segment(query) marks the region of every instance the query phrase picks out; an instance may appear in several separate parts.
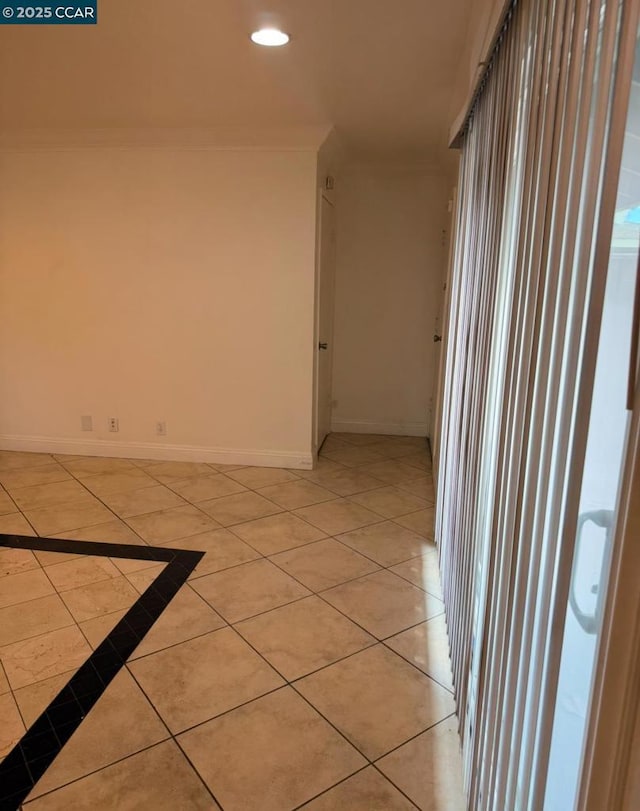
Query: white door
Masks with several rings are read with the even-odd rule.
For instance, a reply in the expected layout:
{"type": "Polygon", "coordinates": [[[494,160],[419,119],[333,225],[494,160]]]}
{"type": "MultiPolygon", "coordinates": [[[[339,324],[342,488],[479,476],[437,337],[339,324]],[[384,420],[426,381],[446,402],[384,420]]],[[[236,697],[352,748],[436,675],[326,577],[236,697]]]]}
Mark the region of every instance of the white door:
{"type": "Polygon", "coordinates": [[[335,236],[335,211],[332,202],[323,195],[321,199],[319,276],[318,346],[317,385],[317,413],[316,446],[319,448],[331,429],[332,403],[332,383],[333,333],[336,241],[335,236]]]}

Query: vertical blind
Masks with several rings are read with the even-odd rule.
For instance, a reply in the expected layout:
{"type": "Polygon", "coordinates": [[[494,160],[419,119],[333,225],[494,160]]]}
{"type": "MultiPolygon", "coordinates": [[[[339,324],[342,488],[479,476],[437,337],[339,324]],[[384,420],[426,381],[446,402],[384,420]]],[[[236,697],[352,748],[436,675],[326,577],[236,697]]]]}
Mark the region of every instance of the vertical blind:
{"type": "Polygon", "coordinates": [[[617,123],[626,113],[630,77],[618,70],[620,50],[634,46],[638,0],[517,0],[511,6],[461,135],[462,150],[445,349],[436,536],[438,541],[470,809],[542,811],[554,702],[554,675],[557,671],[575,539],[579,477],[585,446],[589,398],[608,253],[606,224],[613,222],[613,200],[606,184],[616,179],[623,136],[617,123]]]}

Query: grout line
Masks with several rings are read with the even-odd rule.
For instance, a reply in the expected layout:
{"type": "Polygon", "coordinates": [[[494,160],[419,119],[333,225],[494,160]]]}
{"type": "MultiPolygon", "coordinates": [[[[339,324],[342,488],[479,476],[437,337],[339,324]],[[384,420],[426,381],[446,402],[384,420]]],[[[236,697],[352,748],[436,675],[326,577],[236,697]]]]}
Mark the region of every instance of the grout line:
{"type": "MultiPolygon", "coordinates": [[[[372,764],[372,768],[394,787],[397,791],[405,797],[415,808],[420,809],[416,802],[414,802],[408,794],[396,783],[392,779],[382,772],[375,762],[372,764]]],[[[386,758],[386,755],[382,756],[386,758]]]]}
{"type": "MultiPolygon", "coordinates": [[[[30,804],[64,789],[85,779],[93,776],[109,768],[125,761],[142,753],[150,750],[171,740],[170,733],[167,738],[145,746],[140,749],[118,758],[111,762],[66,782],[32,798],[24,801],[25,806],[29,806],[30,804]]],[[[37,784],[32,788],[36,788],[37,784]]]]}
{"type": "Polygon", "coordinates": [[[336,783],[332,785],[310,798],[306,800],[301,804],[295,807],[292,811],[301,811],[308,805],[349,780],[372,766],[371,762],[366,764],[351,774],[343,778],[336,783]]]}
{"type": "MultiPolygon", "coordinates": [[[[324,598],[323,594],[343,584],[338,584],[338,585],[325,590],[322,592],[312,592],[313,595],[318,597],[327,605],[332,608],[375,640],[376,640],[376,643],[382,644],[391,652],[397,655],[401,655],[388,646],[384,644],[386,640],[419,626],[428,621],[442,615],[444,612],[444,606],[442,612],[427,618],[404,628],[386,637],[378,637],[352,617],[347,614],[324,598]]],[[[407,663],[424,676],[425,676],[441,686],[436,680],[416,666],[415,664],[404,657],[401,656],[407,663]]],[[[340,660],[338,661],[342,661],[363,651],[375,646],[375,642],[374,645],[367,646],[359,651],[356,651],[340,660]]],[[[353,579],[347,582],[351,583],[357,580],[364,579],[378,573],[376,571],[353,579]]],[[[316,673],[329,667],[337,662],[332,662],[312,672],[316,673]]],[[[305,585],[295,577],[283,569],[283,571],[303,586],[305,585]]],[[[294,681],[298,681],[311,673],[298,678],[294,681]]],[[[378,571],[388,571],[388,569],[383,568],[378,571]]],[[[261,613],[264,614],[269,613],[269,610],[261,613]]],[[[298,600],[292,602],[298,602],[298,600]]]]}
{"type": "MultiPolygon", "coordinates": [[[[427,727],[396,746],[372,762],[372,765],[377,768],[377,764],[382,760],[394,752],[395,752],[404,746],[420,737],[422,735],[449,720],[452,718],[457,718],[455,711],[446,715],[446,716],[431,724],[427,727]]],[[[383,772],[382,775],[389,779],[383,772]]]]}
{"type": "MultiPolygon", "coordinates": [[[[228,620],[226,616],[222,613],[220,608],[217,607],[195,589],[194,590],[205,602],[209,606],[224,619],[227,624],[232,627],[235,624],[262,616],[280,608],[296,603],[313,596],[313,592],[309,591],[309,593],[272,607],[235,621],[235,622],[228,620]]],[[[232,567],[236,569],[240,567],[232,567]]]]}
{"type": "Polygon", "coordinates": [[[149,696],[142,686],[129,666],[129,661],[124,666],[127,671],[167,731],[169,738],[178,748],[187,761],[189,765],[202,783],[207,792],[220,807],[222,810],[222,806],[215,796],[213,792],[195,766],[182,747],[177,739],[177,735],[173,733],[149,696]]]}
{"type": "Polygon", "coordinates": [[[224,811],[223,805],[214,793],[198,770],[193,762],[181,745],[180,741],[176,737],[171,738],[193,771],[201,782],[205,789],[222,811],[224,811]]]}

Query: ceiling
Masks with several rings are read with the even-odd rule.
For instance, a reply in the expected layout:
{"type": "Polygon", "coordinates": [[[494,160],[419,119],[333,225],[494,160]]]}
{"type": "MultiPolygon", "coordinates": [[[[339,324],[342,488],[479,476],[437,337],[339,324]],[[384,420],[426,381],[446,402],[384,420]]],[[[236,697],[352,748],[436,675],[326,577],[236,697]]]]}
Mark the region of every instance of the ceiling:
{"type": "Polygon", "coordinates": [[[445,153],[448,128],[457,110],[452,110],[452,97],[465,43],[467,13],[473,0],[271,0],[191,0],[99,0],[98,26],[0,26],[0,119],[5,129],[113,129],[171,128],[212,129],[223,127],[280,128],[334,125],[348,145],[364,155],[428,159],[445,153]],[[262,49],[249,42],[249,33],[264,24],[277,24],[292,35],[291,43],[283,49],[262,49]]]}

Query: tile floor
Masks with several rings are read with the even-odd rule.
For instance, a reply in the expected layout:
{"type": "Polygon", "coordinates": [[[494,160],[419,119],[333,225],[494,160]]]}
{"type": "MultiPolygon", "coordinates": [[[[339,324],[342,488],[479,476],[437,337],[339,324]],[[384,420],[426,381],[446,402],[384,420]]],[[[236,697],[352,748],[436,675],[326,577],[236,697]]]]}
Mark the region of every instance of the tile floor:
{"type": "MultiPolygon", "coordinates": [[[[329,811],[464,810],[460,758],[433,527],[433,490],[430,455],[422,439],[332,433],[314,471],[0,452],[0,533],[134,544],[166,545],[206,552],[197,568],[28,797],[24,811],[156,809],[223,809],[227,811],[329,811]]],[[[0,755],[1,759],[157,575],[164,564],[0,548],[0,755]]]]}

